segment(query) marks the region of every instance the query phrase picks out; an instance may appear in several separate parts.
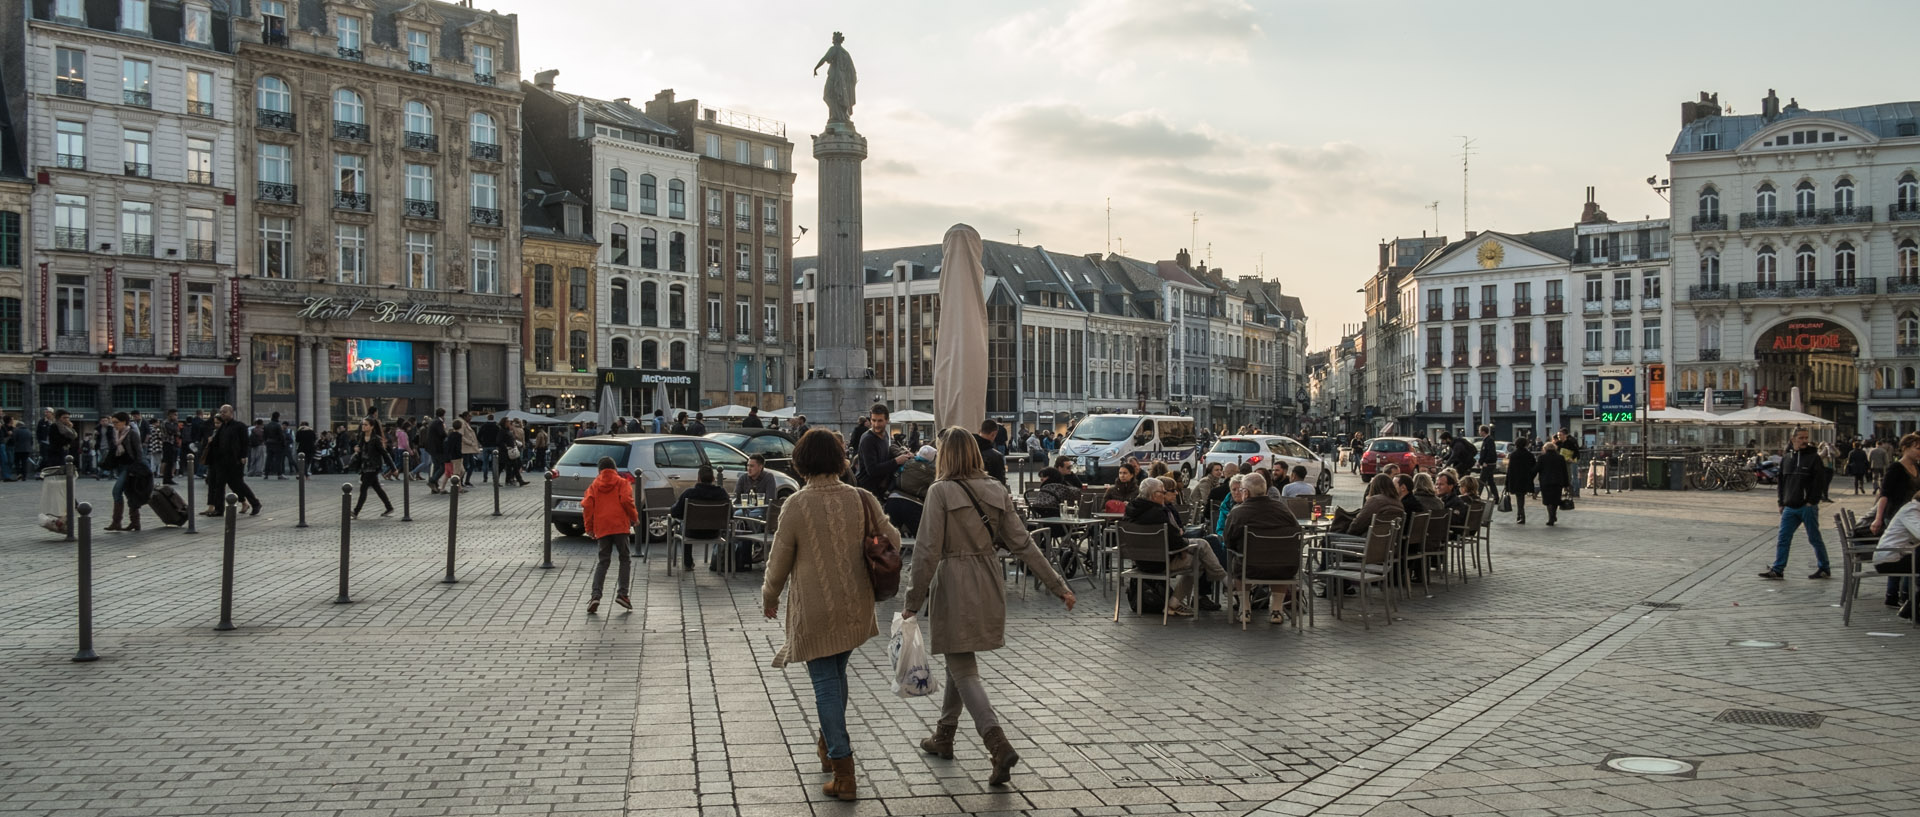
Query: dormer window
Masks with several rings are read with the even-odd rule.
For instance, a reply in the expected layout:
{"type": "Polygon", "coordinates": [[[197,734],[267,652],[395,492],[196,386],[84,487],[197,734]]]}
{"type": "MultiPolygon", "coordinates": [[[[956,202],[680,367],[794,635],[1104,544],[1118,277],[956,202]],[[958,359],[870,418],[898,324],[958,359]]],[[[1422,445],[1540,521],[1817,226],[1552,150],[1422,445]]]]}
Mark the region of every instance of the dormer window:
{"type": "Polygon", "coordinates": [[[428,32],[416,29],[411,29],[406,32],[406,45],[410,70],[420,73],[428,73],[431,69],[430,44],[428,32]]]}
{"type": "Polygon", "coordinates": [[[208,45],[211,41],[211,10],[205,6],[195,5],[190,5],[185,8],[184,17],[184,35],[187,43],[198,45],[208,45]]]}
{"type": "Polygon", "coordinates": [[[1704,133],[1700,135],[1700,151],[1716,151],[1720,149],[1719,138],[1719,133],[1704,133]]]}
{"type": "Polygon", "coordinates": [[[472,55],[471,59],[475,81],[480,84],[491,85],[495,84],[494,49],[491,45],[483,45],[477,44],[472,47],[472,55]]]}
{"type": "Polygon", "coordinates": [[[359,60],[364,59],[362,32],[362,21],[358,16],[342,15],[336,19],[337,48],[338,54],[342,59],[359,60]]]}
{"type": "Polygon", "coordinates": [[[84,21],[83,0],[56,0],[54,7],[54,15],[56,19],[75,21],[84,21]]]}
{"type": "Polygon", "coordinates": [[[563,208],[563,230],[568,235],[580,235],[582,231],[582,208],[576,204],[565,204],[563,208]]]}
{"type": "Polygon", "coordinates": [[[261,12],[263,41],[268,44],[277,45],[286,45],[288,41],[288,26],[287,7],[284,0],[261,0],[260,6],[261,12]]]}
{"type": "Polygon", "coordinates": [[[120,26],[122,30],[143,33],[148,33],[150,29],[149,16],[149,0],[122,0],[120,26]]]}

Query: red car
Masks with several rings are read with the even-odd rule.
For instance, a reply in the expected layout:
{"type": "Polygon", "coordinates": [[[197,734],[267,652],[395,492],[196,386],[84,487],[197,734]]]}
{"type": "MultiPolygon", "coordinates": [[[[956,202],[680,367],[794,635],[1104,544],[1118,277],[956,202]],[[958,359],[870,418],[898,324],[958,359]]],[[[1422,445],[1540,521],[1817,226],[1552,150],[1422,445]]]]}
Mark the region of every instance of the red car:
{"type": "Polygon", "coordinates": [[[1389,463],[1398,464],[1400,473],[1409,473],[1434,470],[1436,459],[1423,439],[1408,437],[1381,437],[1369,440],[1360,462],[1360,474],[1365,479],[1370,479],[1389,463]]]}

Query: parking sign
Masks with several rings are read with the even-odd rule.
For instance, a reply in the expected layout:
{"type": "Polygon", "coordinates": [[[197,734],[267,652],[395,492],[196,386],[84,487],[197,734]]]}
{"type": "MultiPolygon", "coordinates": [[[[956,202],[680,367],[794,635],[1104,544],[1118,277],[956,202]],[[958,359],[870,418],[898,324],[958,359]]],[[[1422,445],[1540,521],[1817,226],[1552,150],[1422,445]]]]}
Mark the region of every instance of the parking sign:
{"type": "Polygon", "coordinates": [[[1602,422],[1637,422],[1636,407],[1636,392],[1637,384],[1634,370],[1630,367],[1602,368],[1599,373],[1599,392],[1598,419],[1602,422]]]}

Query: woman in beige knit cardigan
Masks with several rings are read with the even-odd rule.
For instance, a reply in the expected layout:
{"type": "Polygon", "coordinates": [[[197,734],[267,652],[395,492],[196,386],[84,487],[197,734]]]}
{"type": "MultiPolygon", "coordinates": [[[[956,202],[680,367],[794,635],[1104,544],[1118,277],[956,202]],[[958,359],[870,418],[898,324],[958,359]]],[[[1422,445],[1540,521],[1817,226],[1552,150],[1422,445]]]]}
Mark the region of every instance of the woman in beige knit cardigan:
{"type": "Polygon", "coordinates": [[[847,666],[851,651],[878,633],[872,586],[864,557],[862,519],[873,519],[875,528],[898,546],[899,536],[872,495],[839,479],[846,466],[845,448],[838,434],[818,427],[805,434],[794,448],[791,464],[807,484],[786,500],[764,574],[763,601],[766,618],[776,618],[781,592],[792,578],[786,624],[787,643],[780,648],[772,664],[781,668],[791,661],[805,661],[813,684],[821,732],[817,747],[824,769],[835,776],[822,787],[825,794],[849,801],[855,797],[854,761],[844,713],[848,696],[847,666]]]}
{"type": "Polygon", "coordinates": [[[1003,646],[1005,622],[1005,583],[995,546],[1017,556],[1071,611],[1076,599],[1039,549],[1033,545],[1004,485],[988,477],[975,436],[962,427],[951,427],[939,433],[936,480],[927,493],[918,535],[912,581],[903,616],[912,617],[924,607],[931,618],[928,651],[946,656],[947,682],[944,704],[933,735],[921,742],[924,751],[951,760],[959,716],[964,705],[991,756],[993,769],[988,783],[1004,785],[1019,758],[997,722],[979,674],[976,654],[1003,646]]]}

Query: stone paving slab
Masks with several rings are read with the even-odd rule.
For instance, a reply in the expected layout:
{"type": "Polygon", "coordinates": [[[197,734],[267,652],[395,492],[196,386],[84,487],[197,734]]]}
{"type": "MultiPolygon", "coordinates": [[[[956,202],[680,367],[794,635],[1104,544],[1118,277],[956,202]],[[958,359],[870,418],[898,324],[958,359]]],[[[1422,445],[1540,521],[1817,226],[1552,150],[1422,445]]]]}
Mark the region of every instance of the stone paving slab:
{"type": "MultiPolygon", "coordinates": [[[[1763,807],[1793,814],[1900,813],[1888,796],[1911,779],[1896,763],[1920,729],[1911,698],[1888,694],[1885,680],[1911,671],[1920,633],[1894,629],[1871,597],[1852,628],[1839,627],[1834,583],[1762,583],[1750,577],[1771,554],[1771,496],[1648,492],[1584,499],[1561,527],[1496,522],[1494,572],[1402,603],[1400,620],[1365,631],[1354,614],[1299,633],[1260,622],[1244,633],[1216,613],[1162,627],[1157,617],[1111,620],[1112,598],[1077,582],[1083,606],[1069,614],[1038,592],[1011,595],[1008,647],[983,658],[983,677],[1024,762],[1011,789],[985,787],[986,754],[964,729],[954,762],[917,754],[935,705],[890,696],[881,641],[856,651],[850,716],[864,799],[848,805],[819,795],[810,688],[803,669],[768,667],[781,631],[758,614],[758,575],[665,574],[661,557],[636,567],[635,610],[584,615],[592,544],[556,538],[554,570],[539,570],[539,486],[504,490],[497,519],[488,485],[461,497],[459,584],[444,585],[447,497],[415,494],[412,523],[372,518],[354,526],[353,605],[333,605],[338,539],[338,478],[311,483],[308,529],[293,528],[293,482],[257,483],[269,511],[240,519],[234,633],[215,633],[220,545],[217,519],[196,537],[165,529],[96,538],[97,664],[73,664],[73,546],[30,526],[36,485],[0,484],[0,628],[0,814],[944,814],[1398,814],[1741,813],[1763,807]],[[1625,750],[1701,759],[1695,780],[1647,779],[1596,769],[1600,758],[1625,750]],[[1712,722],[1729,707],[1827,714],[1820,729],[1799,731],[1712,722]],[[1761,637],[1791,642],[1788,651],[1728,648],[1727,640],[1761,637]],[[1637,603],[1677,598],[1680,610],[1653,610],[1637,603]]],[[[80,497],[104,504],[105,483],[81,482],[80,497]]],[[[1359,483],[1343,476],[1337,491],[1353,505],[1359,483]]]]}

